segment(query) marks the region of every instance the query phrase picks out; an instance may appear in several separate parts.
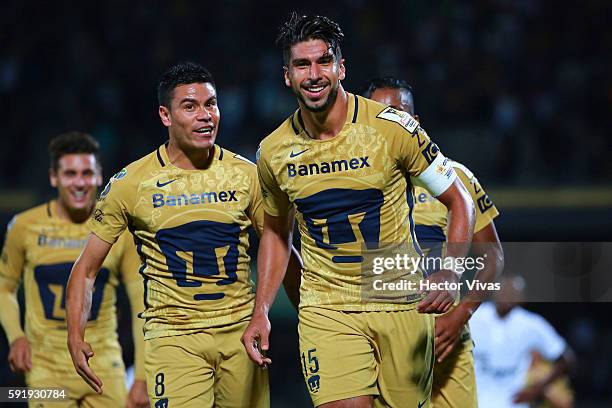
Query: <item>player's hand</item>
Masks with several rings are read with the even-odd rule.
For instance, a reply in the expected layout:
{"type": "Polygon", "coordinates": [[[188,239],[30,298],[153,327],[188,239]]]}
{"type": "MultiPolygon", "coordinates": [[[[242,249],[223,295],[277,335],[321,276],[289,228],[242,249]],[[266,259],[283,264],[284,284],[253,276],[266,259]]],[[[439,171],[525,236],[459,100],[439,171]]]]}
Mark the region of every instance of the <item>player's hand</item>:
{"type": "Polygon", "coordinates": [[[127,400],[126,408],[144,408],[149,407],[149,401],[147,392],[146,381],[136,379],[134,382],[129,392],[127,400]]]}
{"type": "Polygon", "coordinates": [[[88,360],[95,355],[90,345],[81,339],[73,339],[69,338],[68,342],[68,346],[74,366],[77,372],[98,394],[102,394],[102,382],[96,375],[89,365],[88,360]]]}
{"type": "MultiPolygon", "coordinates": [[[[445,313],[452,307],[458,295],[458,291],[449,289],[441,289],[437,290],[423,291],[427,294],[425,298],[418,303],[417,310],[420,313],[445,313]]],[[[453,272],[449,270],[440,270],[430,275],[426,280],[429,284],[442,285],[446,283],[451,284],[458,284],[459,281],[457,275],[453,272]]]]}
{"type": "Polygon", "coordinates": [[[541,383],[537,383],[527,386],[513,396],[513,402],[517,404],[522,403],[527,403],[538,400],[544,396],[546,390],[546,386],[541,383]]]}
{"type": "Polygon", "coordinates": [[[265,355],[269,348],[269,336],[271,329],[271,325],[267,315],[264,313],[259,313],[253,315],[251,320],[241,339],[242,342],[251,360],[259,366],[265,369],[273,361],[265,355]]]}
{"type": "Polygon", "coordinates": [[[22,336],[14,340],[11,344],[8,359],[9,364],[11,371],[16,372],[26,372],[30,371],[32,367],[31,358],[31,348],[29,343],[26,337],[22,336]]]}
{"type": "Polygon", "coordinates": [[[454,308],[446,314],[436,317],[435,322],[435,355],[438,363],[442,362],[453,350],[457,344],[464,327],[471,315],[469,311],[460,305],[458,307],[454,308]]]}

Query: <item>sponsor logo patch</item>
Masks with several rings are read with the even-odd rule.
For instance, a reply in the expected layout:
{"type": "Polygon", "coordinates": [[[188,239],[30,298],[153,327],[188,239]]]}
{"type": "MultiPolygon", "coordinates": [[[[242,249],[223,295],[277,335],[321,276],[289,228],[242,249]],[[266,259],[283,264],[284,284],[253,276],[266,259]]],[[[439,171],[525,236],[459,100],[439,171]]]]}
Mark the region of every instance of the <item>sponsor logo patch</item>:
{"type": "Polygon", "coordinates": [[[391,107],[387,107],[387,108],[377,115],[377,118],[388,120],[399,124],[411,133],[415,133],[415,132],[419,125],[418,121],[412,117],[409,113],[395,109],[391,107]]]}

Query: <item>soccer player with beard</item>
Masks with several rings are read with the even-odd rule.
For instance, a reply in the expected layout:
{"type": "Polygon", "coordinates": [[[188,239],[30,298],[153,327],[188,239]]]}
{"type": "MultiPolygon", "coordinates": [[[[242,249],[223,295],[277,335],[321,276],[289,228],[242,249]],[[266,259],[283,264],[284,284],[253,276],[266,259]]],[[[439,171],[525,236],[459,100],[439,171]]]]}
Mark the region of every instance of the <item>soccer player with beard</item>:
{"type": "MultiPolygon", "coordinates": [[[[86,241],[89,231],[85,223],[94,210],[97,189],[102,181],[97,142],[89,135],[77,131],[56,136],[49,144],[51,164],[49,175],[51,184],[59,194],[53,200],[16,215],[9,224],[0,264],[0,320],[10,342],[9,363],[13,371],[24,372],[29,387],[59,387],[67,390],[66,406],[110,407],[115,406],[141,407],[148,406],[144,373],[142,323],[136,314],[144,309],[142,302],[142,282],[138,272],[140,261],[132,238],[127,233],[120,236],[118,243],[104,263],[100,265],[90,314],[83,320],[87,325],[87,341],[96,348],[96,357],[91,364],[108,386],[105,395],[97,395],[76,375],[66,345],[67,332],[64,299],[67,282],[72,267],[86,241]],[[117,335],[116,300],[116,288],[120,280],[125,284],[131,305],[135,356],[135,381],[126,400],[125,371],[117,335]],[[22,280],[25,296],[25,334],[21,327],[16,292],[22,280]]],[[[29,402],[31,406],[42,406],[42,403],[29,402]]]]}
{"type": "MultiPolygon", "coordinates": [[[[244,158],[215,144],[220,118],[216,88],[211,74],[202,66],[191,62],[172,66],[162,77],[158,87],[159,117],[168,130],[169,141],[146,156],[132,163],[110,181],[89,223],[92,233],[82,254],[72,271],[67,296],[69,347],[77,371],[98,392],[102,392],[102,383],[87,362],[94,352],[83,339],[84,321],[90,310],[93,284],[100,264],[123,231],[128,229],[134,234],[144,263],[140,271],[144,278],[145,311],[141,314],[145,321],[145,369],[150,400],[155,407],[265,407],[269,405],[268,371],[259,369],[251,363],[240,342],[240,337],[251,317],[254,303],[254,286],[250,278],[248,229],[253,228],[259,233],[263,227],[263,212],[256,166],[244,158]]],[[[300,268],[299,258],[292,257],[291,267],[300,268]]]]}
{"type": "MultiPolygon", "coordinates": [[[[299,327],[300,353],[304,377],[314,405],[328,407],[429,406],[433,364],[433,313],[449,310],[455,295],[446,290],[432,291],[423,297],[418,294],[386,301],[368,295],[367,279],[362,279],[362,268],[369,268],[363,258],[386,244],[402,245],[413,254],[420,252],[414,236],[410,202],[406,200],[408,175],[422,183],[452,211],[449,227],[449,241],[459,243],[471,242],[474,217],[473,204],[448,161],[410,115],[345,91],[341,84],[347,70],[340,49],[343,33],[336,23],[323,16],[301,16],[295,13],[281,28],[278,42],[283,50],[285,83],[297,96],[299,109],[261,142],[257,160],[265,213],[265,225],[258,257],[258,284],[253,318],[243,337],[243,342],[252,360],[258,365],[268,365],[272,362],[262,351],[268,350],[270,326],[268,313],[283,278],[289,257],[295,207],[301,238],[304,269],[300,291],[299,327]]],[[[443,270],[430,280],[457,281],[452,271],[443,270]]],[[[449,256],[463,257],[467,249],[459,244],[449,256]]]]}
{"type": "MultiPolygon", "coordinates": [[[[435,351],[437,362],[434,367],[434,376],[432,397],[433,407],[478,407],[473,352],[473,343],[469,330],[468,321],[481,302],[482,296],[477,293],[468,293],[457,307],[445,314],[436,317],[435,351]]],[[[452,165],[461,181],[471,196],[476,208],[476,215],[473,239],[472,252],[473,257],[483,257],[485,266],[474,278],[483,281],[493,281],[503,268],[503,252],[493,220],[500,214],[472,172],[460,163],[452,161],[452,165]]],[[[414,190],[415,205],[414,212],[415,229],[418,241],[422,248],[437,252],[446,240],[448,221],[447,208],[424,188],[415,185],[414,190]]],[[[390,77],[375,78],[369,82],[363,96],[397,109],[407,112],[417,120],[414,110],[413,88],[405,81],[390,77]]]]}

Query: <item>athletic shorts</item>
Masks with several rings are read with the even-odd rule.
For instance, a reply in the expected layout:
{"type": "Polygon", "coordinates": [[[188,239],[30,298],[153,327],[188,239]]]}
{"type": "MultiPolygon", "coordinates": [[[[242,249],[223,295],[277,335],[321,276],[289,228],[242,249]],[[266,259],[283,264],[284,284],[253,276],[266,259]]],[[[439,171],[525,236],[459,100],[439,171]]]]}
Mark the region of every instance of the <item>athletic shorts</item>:
{"type": "Polygon", "coordinates": [[[471,337],[456,345],[455,349],[440,363],[436,362],[434,370],[434,378],[432,394],[432,402],[434,408],[455,408],[453,407],[477,408],[476,384],[473,354],[473,343],[471,337]]]}
{"type": "Polygon", "coordinates": [[[44,351],[32,344],[32,370],[26,374],[26,382],[29,388],[61,388],[66,390],[67,399],[60,402],[30,402],[29,407],[39,408],[54,407],[77,408],[77,407],[92,408],[124,407],[127,399],[127,392],[125,382],[125,368],[123,363],[119,346],[108,350],[92,345],[95,355],[89,361],[90,366],[103,383],[103,393],[99,395],[77,374],[67,349],[55,351],[52,361],[48,358],[50,351],[44,351]],[[58,367],[57,362],[57,353],[65,354],[65,365],[58,367]]]}
{"type": "Polygon", "coordinates": [[[346,312],[314,307],[300,308],[299,317],[300,358],[305,381],[314,405],[318,406],[325,403],[365,395],[373,395],[375,406],[394,407],[429,407],[433,377],[434,317],[427,314],[419,314],[416,310],[385,312],[346,312]]]}
{"type": "Polygon", "coordinates": [[[204,408],[211,407],[235,408],[252,407],[269,407],[269,395],[268,372],[255,365],[249,358],[240,340],[249,321],[244,321],[236,324],[206,329],[197,333],[156,338],[145,340],[145,367],[148,392],[151,406],[156,408],[175,407],[185,408],[190,407],[204,408]]]}

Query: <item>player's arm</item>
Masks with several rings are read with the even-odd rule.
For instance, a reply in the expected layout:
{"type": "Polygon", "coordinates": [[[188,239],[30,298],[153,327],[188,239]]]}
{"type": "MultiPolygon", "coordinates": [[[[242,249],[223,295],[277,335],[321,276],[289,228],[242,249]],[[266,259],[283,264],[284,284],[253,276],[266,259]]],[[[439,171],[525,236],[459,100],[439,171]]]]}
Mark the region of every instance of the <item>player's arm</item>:
{"type": "MultiPolygon", "coordinates": [[[[448,208],[448,225],[446,258],[464,258],[467,254],[472,239],[475,215],[473,202],[461,182],[456,177],[449,187],[442,193],[435,197],[448,208]]],[[[430,291],[424,299],[419,303],[417,310],[422,313],[446,313],[454,303],[455,295],[445,291],[430,291]]],[[[430,282],[458,282],[459,278],[454,271],[443,269],[427,277],[430,282]]],[[[436,195],[435,189],[433,189],[432,194],[436,195]]],[[[423,184],[428,187],[427,183],[423,184]]]]}
{"type": "Polygon", "coordinates": [[[128,393],[126,404],[126,408],[131,408],[148,407],[149,403],[146,385],[144,363],[144,344],[143,321],[138,315],[145,310],[143,291],[143,280],[139,272],[141,265],[141,260],[132,236],[129,232],[125,231],[116,245],[121,245],[122,252],[121,257],[120,270],[122,278],[130,304],[131,316],[132,335],[134,347],[134,381],[128,393]]]}
{"type": "Polygon", "coordinates": [[[448,208],[448,220],[447,239],[448,245],[446,253],[446,257],[453,257],[457,258],[466,256],[469,249],[469,244],[472,240],[475,221],[475,208],[472,200],[464,186],[457,177],[446,191],[436,198],[448,208]]]}
{"type": "MultiPolygon", "coordinates": [[[[469,249],[469,244],[472,239],[475,215],[474,206],[472,201],[460,180],[455,178],[452,184],[441,194],[435,197],[446,206],[448,210],[448,220],[447,244],[446,258],[465,258],[469,249]]],[[[444,313],[448,311],[454,303],[455,297],[454,295],[449,296],[448,291],[430,291],[424,299],[419,303],[417,310],[422,313],[444,313]]],[[[428,277],[428,280],[434,282],[458,282],[459,278],[454,271],[442,269],[428,277]]]]}
{"type": "MultiPolygon", "coordinates": [[[[299,305],[299,289],[303,264],[299,251],[292,245],[291,250],[283,285],[287,295],[292,304],[297,310],[299,305]]],[[[263,234],[264,218],[264,213],[261,189],[257,175],[252,180],[251,192],[252,190],[251,205],[249,206],[248,215],[251,220],[255,230],[260,238],[263,234]]],[[[291,219],[294,219],[295,213],[295,208],[292,208],[291,213],[287,216],[291,219]]]]}
{"type": "Polygon", "coordinates": [[[264,367],[271,363],[271,359],[265,356],[269,346],[268,338],[271,328],[268,316],[269,310],[275,298],[286,271],[290,259],[293,225],[293,218],[287,216],[272,216],[266,213],[264,217],[264,228],[259,247],[257,263],[257,287],[255,305],[251,322],[242,337],[242,341],[251,359],[260,366],[264,367]]]}
{"type": "MultiPolygon", "coordinates": [[[[474,206],[466,190],[458,180],[450,160],[445,157],[414,118],[407,113],[387,107],[376,116],[378,118],[397,123],[388,129],[391,145],[391,150],[399,165],[410,178],[412,182],[425,188],[435,197],[445,205],[449,211],[447,239],[448,244],[447,257],[462,258],[467,254],[473,233],[474,223],[474,206]]],[[[426,296],[417,306],[417,310],[422,313],[443,313],[449,310],[455,300],[456,294],[454,290],[430,290],[426,296]]],[[[443,269],[427,277],[428,281],[436,283],[449,282],[458,282],[458,278],[453,271],[443,269]]]]}
{"type": "MultiPolygon", "coordinates": [[[[435,352],[438,362],[443,361],[452,352],[458,341],[465,325],[482,302],[487,296],[487,292],[474,289],[469,291],[457,306],[447,313],[436,318],[435,337],[435,352]]],[[[471,255],[483,259],[484,267],[476,272],[474,279],[483,282],[494,282],[503,269],[504,261],[503,251],[493,220],[488,225],[473,235],[471,255]]]]}
{"type": "Polygon", "coordinates": [[[14,218],[9,224],[0,262],[0,322],[6,334],[10,348],[8,360],[11,371],[16,372],[28,372],[31,368],[31,348],[21,326],[20,309],[17,297],[17,292],[22,275],[25,255],[25,250],[23,246],[24,238],[24,227],[14,218]]]}
{"type": "Polygon", "coordinates": [[[263,232],[261,236],[257,262],[257,286],[255,304],[252,318],[241,339],[250,358],[259,366],[264,367],[272,362],[265,355],[269,347],[268,339],[271,328],[268,313],[284,277],[290,258],[294,218],[291,204],[287,195],[281,189],[267,160],[263,147],[259,147],[257,164],[258,176],[261,189],[263,206],[265,211],[263,232]]]}
{"type": "Polygon", "coordinates": [[[134,381],[128,393],[127,408],[149,406],[145,375],[144,362],[144,344],[143,321],[138,314],[144,310],[143,293],[143,286],[142,279],[124,283],[129,300],[131,312],[132,329],[132,333],[134,348],[134,381]]]}
{"type": "Polygon", "coordinates": [[[301,275],[303,267],[303,263],[299,254],[296,248],[292,246],[292,251],[291,255],[285,276],[283,280],[283,285],[286,293],[291,303],[297,311],[298,310],[300,301],[300,293],[301,275]]]}
{"type": "Polygon", "coordinates": [[[562,354],[556,359],[551,370],[547,376],[541,380],[524,388],[513,397],[513,402],[517,404],[522,403],[528,403],[544,397],[549,386],[555,381],[568,372],[569,368],[574,364],[575,359],[573,351],[568,347],[566,347],[562,354]]]}
{"type": "Polygon", "coordinates": [[[89,344],[84,341],[85,327],[90,313],[94,283],[99,270],[112,246],[113,245],[103,240],[92,233],[89,237],[83,251],[73,266],[68,282],[66,294],[66,309],[68,336],[68,346],[74,366],[78,374],[98,393],[102,393],[102,382],[89,366],[88,360],[95,355],[89,344]]]}
{"type": "MultiPolygon", "coordinates": [[[[503,250],[494,222],[492,221],[473,235],[471,254],[476,258],[483,258],[483,268],[476,271],[474,279],[484,283],[494,283],[502,272],[504,265],[504,255],[503,250]]],[[[465,310],[465,315],[469,318],[475,312],[482,302],[485,299],[490,295],[489,291],[474,289],[466,294],[458,308],[465,310]]]]}
{"type": "MultiPolygon", "coordinates": [[[[473,279],[485,283],[494,283],[503,269],[504,261],[503,250],[493,220],[499,213],[478,181],[470,171],[462,165],[455,163],[455,169],[459,178],[469,193],[473,202],[478,204],[476,210],[475,230],[472,241],[471,252],[472,256],[483,261],[483,268],[477,271],[473,279]]],[[[442,316],[436,317],[436,325],[435,348],[436,357],[440,362],[449,355],[455,347],[465,325],[483,300],[487,298],[489,293],[484,290],[479,290],[475,288],[467,293],[458,306],[442,316]]]]}

